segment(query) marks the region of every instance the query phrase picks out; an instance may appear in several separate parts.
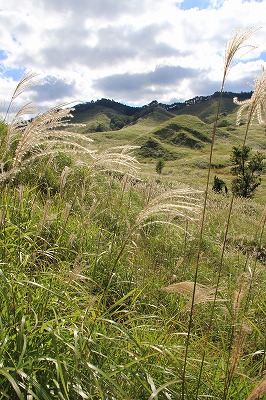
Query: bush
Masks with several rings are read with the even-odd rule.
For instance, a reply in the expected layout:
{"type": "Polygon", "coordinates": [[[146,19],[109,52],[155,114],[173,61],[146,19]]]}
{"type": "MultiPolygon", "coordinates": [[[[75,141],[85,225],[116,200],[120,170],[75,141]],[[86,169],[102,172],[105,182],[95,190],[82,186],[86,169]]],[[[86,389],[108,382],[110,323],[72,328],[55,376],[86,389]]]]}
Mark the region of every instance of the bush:
{"type": "Polygon", "coordinates": [[[218,178],[215,174],[214,179],[212,190],[217,193],[221,193],[223,190],[224,188],[226,194],[227,192],[227,188],[226,184],[223,180],[219,178],[218,178]]]}
{"type": "Polygon", "coordinates": [[[263,164],[264,156],[258,152],[251,157],[251,148],[245,145],[241,147],[233,147],[231,159],[233,166],[231,169],[232,174],[237,176],[232,182],[232,191],[238,196],[248,198],[252,197],[257,187],[260,185],[261,181],[260,175],[263,168],[263,164]]]}
{"type": "Polygon", "coordinates": [[[163,173],[162,172],[162,170],[165,164],[163,160],[161,159],[157,161],[156,168],[156,172],[159,174],[163,173]]]}

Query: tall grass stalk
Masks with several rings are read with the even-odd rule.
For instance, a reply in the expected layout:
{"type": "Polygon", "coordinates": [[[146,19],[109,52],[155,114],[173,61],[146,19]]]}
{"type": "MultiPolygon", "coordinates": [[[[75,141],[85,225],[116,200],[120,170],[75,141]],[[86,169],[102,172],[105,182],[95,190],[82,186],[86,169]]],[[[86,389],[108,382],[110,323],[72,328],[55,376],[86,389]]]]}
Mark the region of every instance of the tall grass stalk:
{"type": "MultiPolygon", "coordinates": [[[[5,116],[3,120],[3,121],[8,123],[8,121],[7,120],[13,104],[17,97],[21,96],[20,95],[34,86],[39,82],[32,80],[36,78],[37,74],[32,72],[29,72],[20,80],[15,89],[13,93],[7,108],[5,116]]],[[[31,104],[27,104],[19,110],[12,122],[15,123],[19,117],[32,112],[35,108],[31,104]]],[[[10,144],[10,137],[8,137],[8,141],[10,144]]],[[[11,136],[12,130],[9,133],[11,136]]]]}
{"type": "MultiPolygon", "coordinates": [[[[235,327],[237,323],[237,313],[235,312],[234,314],[232,331],[230,339],[230,343],[229,348],[233,347],[233,351],[234,355],[230,356],[231,352],[229,349],[229,357],[226,366],[223,400],[227,400],[228,391],[236,368],[240,357],[241,350],[244,345],[245,337],[245,329],[243,326],[243,320],[241,323],[237,334],[235,327]],[[235,345],[232,343],[237,340],[235,345]]],[[[245,100],[237,114],[237,124],[239,124],[241,114],[244,108],[248,105],[249,109],[246,123],[245,134],[243,141],[243,147],[245,146],[247,135],[249,131],[250,125],[256,113],[257,113],[259,123],[263,123],[261,112],[263,109],[265,101],[265,74],[263,69],[261,78],[255,80],[256,84],[254,87],[254,92],[251,99],[246,102],[245,100]]],[[[212,305],[210,320],[208,327],[208,331],[205,340],[207,342],[210,334],[215,308],[216,298],[220,281],[224,255],[226,247],[228,233],[232,211],[235,198],[235,193],[233,192],[231,197],[228,214],[227,224],[226,224],[221,256],[217,273],[217,282],[216,284],[217,290],[214,301],[212,305]]],[[[201,369],[197,389],[197,396],[202,372],[203,364],[205,357],[205,350],[202,359],[201,369]]],[[[250,294],[252,280],[251,280],[248,291],[250,294]]],[[[234,100],[235,104],[242,104],[234,100]]],[[[246,300],[246,307],[247,309],[248,300],[246,300]]]]}
{"type": "Polygon", "coordinates": [[[136,233],[138,231],[149,225],[159,225],[164,224],[168,226],[172,226],[179,230],[183,229],[179,220],[192,221],[196,221],[201,210],[200,197],[201,191],[188,188],[184,189],[184,188],[167,191],[153,198],[150,191],[148,191],[144,207],[136,218],[133,224],[128,226],[124,240],[110,270],[109,275],[108,284],[106,285],[105,294],[107,294],[110,287],[113,275],[128,243],[133,240],[136,233]],[[179,219],[178,223],[174,220],[179,219]]]}
{"type": "MultiPolygon", "coordinates": [[[[239,30],[234,33],[228,43],[225,50],[225,58],[222,81],[220,91],[219,99],[215,117],[214,118],[209,156],[208,169],[207,173],[205,194],[203,204],[202,218],[201,219],[196,264],[194,279],[194,288],[192,296],[192,301],[189,320],[185,354],[184,357],[184,363],[182,377],[182,392],[181,399],[185,400],[186,382],[186,371],[190,338],[192,326],[194,302],[199,269],[199,265],[201,249],[201,243],[202,243],[207,203],[209,188],[213,151],[215,140],[223,92],[226,80],[235,58],[236,53],[242,49],[246,41],[252,34],[254,30],[252,27],[243,31],[239,30]]],[[[205,356],[203,354],[199,379],[198,380],[198,388],[200,383],[203,365],[205,356]]],[[[198,390],[197,388],[196,399],[198,396],[198,390]]],[[[229,224],[230,217],[228,221],[229,224]]]]}
{"type": "MultiPolygon", "coordinates": [[[[237,332],[236,328],[238,313],[238,302],[237,302],[233,320],[233,324],[230,339],[230,349],[232,349],[232,357],[229,352],[229,356],[226,368],[224,387],[223,400],[228,399],[228,393],[240,356],[245,339],[245,320],[241,320],[239,329],[237,332]]],[[[266,76],[263,68],[262,73],[260,77],[255,79],[254,91],[251,98],[248,102],[248,112],[246,122],[244,139],[243,140],[242,149],[245,146],[251,123],[257,113],[257,115],[259,124],[264,123],[262,116],[262,111],[265,111],[266,76]]],[[[249,301],[249,294],[251,290],[253,277],[255,274],[257,257],[255,260],[253,271],[251,271],[250,281],[248,286],[246,303],[245,304],[245,311],[247,312],[249,301]]],[[[228,223],[229,225],[231,212],[236,195],[233,190],[231,198],[228,223]]],[[[237,123],[239,123],[239,119],[243,110],[243,106],[238,110],[237,123]]],[[[264,219],[262,217],[262,232],[264,231],[265,221],[265,216],[264,219]]],[[[242,296],[242,290],[240,290],[238,299],[240,300],[242,296]]],[[[260,234],[259,245],[260,246],[262,238],[260,234]]],[[[244,103],[244,107],[246,107],[246,103],[244,103]]]]}
{"type": "Polygon", "coordinates": [[[241,118],[244,110],[247,108],[247,112],[245,130],[245,134],[243,142],[243,148],[244,148],[249,130],[252,122],[257,115],[258,123],[263,124],[266,122],[263,118],[266,111],[266,72],[264,68],[263,68],[260,76],[255,78],[254,85],[251,84],[253,91],[251,98],[243,101],[238,101],[238,99],[234,97],[234,103],[241,106],[240,107],[237,113],[237,118],[236,125],[240,125],[241,118]]]}

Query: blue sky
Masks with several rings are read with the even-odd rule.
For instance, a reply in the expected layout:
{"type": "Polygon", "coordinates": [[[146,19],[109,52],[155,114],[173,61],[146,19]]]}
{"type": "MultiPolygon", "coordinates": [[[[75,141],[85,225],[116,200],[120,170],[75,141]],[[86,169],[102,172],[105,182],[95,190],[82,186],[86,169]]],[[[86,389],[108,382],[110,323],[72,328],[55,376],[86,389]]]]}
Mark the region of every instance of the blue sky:
{"type": "Polygon", "coordinates": [[[262,66],[266,66],[266,28],[265,24],[266,0],[105,0],[19,0],[1,0],[0,9],[0,113],[3,113],[13,91],[21,77],[30,70],[39,74],[40,84],[17,100],[18,104],[33,100],[39,107],[48,107],[68,101],[81,102],[95,100],[104,97],[134,105],[143,105],[155,100],[167,103],[182,101],[198,95],[207,95],[219,90],[223,69],[225,45],[234,31],[252,26],[257,28],[247,43],[257,47],[243,56],[229,74],[225,89],[231,91],[250,91],[249,83],[253,83],[254,77],[260,75],[262,66]]]}
{"type": "MultiPolygon", "coordinates": [[[[211,5],[209,0],[184,0],[180,5],[181,9],[186,10],[188,10],[194,8],[200,9],[198,10],[209,8],[207,7],[211,6],[211,5]]],[[[221,1],[218,3],[222,3],[221,1]]]]}
{"type": "MultiPolygon", "coordinates": [[[[208,0],[183,0],[181,4],[180,3],[180,8],[184,10],[189,10],[195,8],[199,10],[201,10],[209,8],[214,8],[218,9],[223,7],[224,1],[222,0],[216,0],[212,1],[208,0]]],[[[251,2],[263,3],[264,0],[254,0],[256,1],[249,0],[245,0],[241,3],[247,2],[251,2]]]]}

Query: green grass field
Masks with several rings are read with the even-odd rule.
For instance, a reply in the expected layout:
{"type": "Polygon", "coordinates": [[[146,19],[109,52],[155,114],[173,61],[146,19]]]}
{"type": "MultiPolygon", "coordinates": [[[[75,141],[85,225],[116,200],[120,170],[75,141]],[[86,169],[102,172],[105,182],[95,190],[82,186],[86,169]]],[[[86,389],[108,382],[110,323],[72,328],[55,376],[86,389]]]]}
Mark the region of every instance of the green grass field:
{"type": "MultiPolygon", "coordinates": [[[[191,107],[191,114],[177,113],[173,115],[158,107],[119,130],[92,132],[99,121],[109,129],[111,117],[102,112],[77,118],[76,122],[87,122],[67,135],[65,128],[57,124],[59,110],[27,125],[24,131],[22,125],[0,123],[1,149],[0,246],[0,399],[63,399],[142,400],[256,399],[265,396],[266,275],[265,226],[265,166],[262,172],[262,181],[252,198],[236,197],[231,190],[232,173],[230,157],[233,146],[242,146],[246,125],[235,127],[236,109],[226,102],[227,113],[214,129],[211,117],[218,103],[211,101],[191,107]],[[229,192],[217,194],[211,190],[215,174],[226,182],[229,192]],[[161,159],[165,162],[161,174],[156,173],[156,163],[161,159]],[[211,146],[213,128],[215,140],[212,153],[211,146]],[[40,131],[49,122],[51,129],[40,131]]],[[[265,152],[265,126],[254,123],[249,129],[246,143],[254,151],[265,152]]]]}

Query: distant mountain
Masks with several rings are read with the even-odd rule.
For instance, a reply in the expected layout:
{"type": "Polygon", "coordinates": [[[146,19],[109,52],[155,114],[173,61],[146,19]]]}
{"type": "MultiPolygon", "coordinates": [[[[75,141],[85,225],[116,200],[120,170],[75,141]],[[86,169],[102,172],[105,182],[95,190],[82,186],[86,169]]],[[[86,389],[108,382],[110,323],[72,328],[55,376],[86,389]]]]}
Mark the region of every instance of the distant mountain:
{"type": "MultiPolygon", "coordinates": [[[[77,128],[80,133],[89,134],[96,144],[104,149],[119,145],[128,144],[140,146],[135,154],[143,160],[162,158],[166,161],[177,160],[187,154],[203,152],[211,139],[212,131],[212,124],[217,111],[220,94],[216,92],[211,96],[198,96],[182,103],[164,104],[155,100],[148,104],[141,107],[133,107],[108,99],[104,99],[76,105],[73,113],[74,117],[72,123],[82,123],[83,127],[77,128]]],[[[222,139],[230,137],[236,130],[235,124],[238,107],[233,101],[234,97],[243,100],[251,97],[252,92],[239,93],[225,92],[221,99],[217,130],[216,135],[222,139]]]]}
{"type": "MultiPolygon", "coordinates": [[[[90,132],[110,130],[118,130],[129,124],[135,123],[139,118],[143,118],[158,109],[164,110],[164,116],[170,118],[174,115],[181,114],[188,114],[197,116],[205,122],[209,122],[209,117],[213,115],[213,111],[216,107],[217,102],[220,96],[220,92],[215,92],[214,94],[206,96],[197,96],[184,102],[176,102],[172,104],[167,104],[161,103],[155,100],[148,104],[140,107],[135,107],[127,105],[108,99],[103,98],[99,100],[83,103],[76,105],[73,113],[74,117],[73,122],[89,124],[86,131],[90,132]]],[[[235,96],[240,100],[251,98],[252,92],[243,92],[239,93],[229,92],[223,92],[222,100],[221,112],[226,113],[232,112],[236,107],[232,100],[235,96]]]]}

